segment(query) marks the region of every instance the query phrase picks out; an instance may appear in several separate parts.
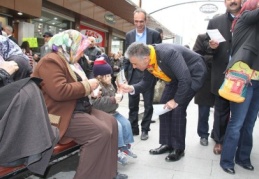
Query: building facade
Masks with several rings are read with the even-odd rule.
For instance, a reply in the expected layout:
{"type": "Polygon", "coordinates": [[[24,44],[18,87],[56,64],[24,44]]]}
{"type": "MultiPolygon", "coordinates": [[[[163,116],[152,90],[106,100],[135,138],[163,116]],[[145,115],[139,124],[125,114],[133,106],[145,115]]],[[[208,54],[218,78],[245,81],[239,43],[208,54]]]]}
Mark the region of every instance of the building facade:
{"type": "MultiPolygon", "coordinates": [[[[86,35],[96,37],[97,45],[105,48],[106,53],[112,52],[115,53],[118,51],[125,51],[124,46],[126,32],[134,28],[133,13],[136,8],[134,4],[124,0],[48,0],[0,0],[0,22],[2,25],[11,25],[14,29],[14,35],[20,45],[25,40],[29,41],[33,51],[38,51],[39,47],[44,43],[42,35],[47,31],[51,32],[55,34],[67,29],[75,29],[80,31],[86,35]]],[[[164,33],[167,38],[171,36],[173,37],[173,34],[164,27],[159,26],[164,30],[164,33]]],[[[148,18],[149,24],[158,24],[151,22],[156,21],[152,18],[148,18]]]]}

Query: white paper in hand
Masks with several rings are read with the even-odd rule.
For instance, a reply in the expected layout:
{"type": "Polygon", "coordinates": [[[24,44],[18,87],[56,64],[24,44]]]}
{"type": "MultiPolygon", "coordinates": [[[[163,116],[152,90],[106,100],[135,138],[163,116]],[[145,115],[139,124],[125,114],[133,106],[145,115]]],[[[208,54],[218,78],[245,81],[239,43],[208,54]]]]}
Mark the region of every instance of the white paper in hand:
{"type": "Polygon", "coordinates": [[[219,31],[218,29],[210,29],[212,30],[207,30],[207,32],[211,40],[216,40],[219,44],[221,42],[225,42],[226,40],[225,39],[219,31]]]}
{"type": "Polygon", "coordinates": [[[153,111],[155,115],[161,115],[172,110],[173,109],[167,109],[169,108],[164,109],[165,104],[155,104],[157,105],[153,105],[153,111]]]}
{"type": "Polygon", "coordinates": [[[121,69],[119,73],[117,75],[116,81],[118,85],[123,84],[127,82],[124,71],[124,69],[121,69]]]}

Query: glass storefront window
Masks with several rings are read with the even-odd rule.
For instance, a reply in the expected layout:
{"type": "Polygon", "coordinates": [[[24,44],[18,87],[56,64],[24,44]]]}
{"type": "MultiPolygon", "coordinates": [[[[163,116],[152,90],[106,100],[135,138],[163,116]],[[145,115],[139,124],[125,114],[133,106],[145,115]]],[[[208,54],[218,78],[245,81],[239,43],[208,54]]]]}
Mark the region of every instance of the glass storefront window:
{"type": "Polygon", "coordinates": [[[119,51],[123,52],[124,48],[124,40],[117,37],[113,37],[112,42],[111,52],[114,53],[118,53],[119,51]]]}
{"type": "Polygon", "coordinates": [[[34,33],[35,37],[43,37],[41,36],[45,33],[43,32],[51,32],[52,34],[56,34],[67,29],[70,29],[71,27],[71,22],[63,18],[43,11],[41,17],[36,19],[33,19],[32,22],[33,23],[35,27],[35,31],[34,33]]]}

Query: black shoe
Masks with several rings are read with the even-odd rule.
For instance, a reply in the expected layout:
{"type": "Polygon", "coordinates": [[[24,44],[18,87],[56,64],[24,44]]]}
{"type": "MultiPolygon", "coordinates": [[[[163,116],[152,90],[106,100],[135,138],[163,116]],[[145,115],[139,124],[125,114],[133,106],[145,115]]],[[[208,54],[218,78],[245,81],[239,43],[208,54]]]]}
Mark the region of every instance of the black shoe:
{"type": "Polygon", "coordinates": [[[235,174],[235,170],[232,168],[223,168],[223,170],[227,173],[231,174],[235,174]]]}
{"type": "Polygon", "coordinates": [[[244,165],[239,163],[235,163],[238,165],[242,167],[247,170],[253,171],[254,169],[254,167],[250,164],[244,165]]]}
{"type": "Polygon", "coordinates": [[[153,149],[150,150],[149,153],[155,155],[162,154],[167,152],[171,152],[173,150],[171,146],[170,148],[168,145],[161,145],[159,148],[153,149]]]}
{"type": "Polygon", "coordinates": [[[151,123],[156,123],[156,121],[155,120],[151,120],[151,123]]]}
{"type": "Polygon", "coordinates": [[[139,135],[139,130],[136,130],[132,129],[132,132],[134,136],[139,135]]]}
{"type": "Polygon", "coordinates": [[[180,160],[180,158],[184,156],[184,150],[177,149],[173,149],[171,153],[165,158],[166,161],[171,162],[172,161],[176,161],[180,160]]]}
{"type": "Polygon", "coordinates": [[[148,133],[149,132],[142,131],[141,135],[140,139],[141,137],[141,140],[147,140],[149,138],[148,133]]]}

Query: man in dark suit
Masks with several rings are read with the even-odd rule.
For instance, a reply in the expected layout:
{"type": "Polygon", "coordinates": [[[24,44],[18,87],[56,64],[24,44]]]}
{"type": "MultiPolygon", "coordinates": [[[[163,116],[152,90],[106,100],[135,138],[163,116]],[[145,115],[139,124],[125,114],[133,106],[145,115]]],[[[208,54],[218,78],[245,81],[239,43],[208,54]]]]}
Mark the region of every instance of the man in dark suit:
{"type": "Polygon", "coordinates": [[[211,78],[211,92],[215,95],[214,118],[213,130],[212,131],[211,136],[215,141],[216,143],[213,150],[214,154],[221,154],[223,140],[225,133],[230,114],[230,105],[229,101],[219,96],[218,91],[223,82],[224,78],[224,72],[228,64],[230,58],[231,48],[231,40],[232,36],[231,31],[231,25],[233,20],[235,16],[239,11],[241,7],[241,0],[225,0],[225,5],[227,9],[227,12],[210,20],[207,29],[218,29],[219,31],[226,40],[226,41],[219,44],[216,40],[207,38],[207,52],[213,55],[211,78]]]}
{"type": "Polygon", "coordinates": [[[199,34],[195,42],[193,49],[193,51],[203,56],[208,69],[208,72],[203,85],[200,89],[196,94],[194,100],[195,104],[199,105],[198,106],[198,121],[197,132],[200,138],[200,144],[204,146],[208,146],[209,126],[208,122],[210,113],[210,108],[214,106],[214,98],[215,98],[213,93],[211,93],[211,64],[213,59],[212,55],[210,55],[206,54],[205,49],[206,51],[206,46],[204,45],[204,41],[206,38],[206,34],[199,34]]]}
{"type": "Polygon", "coordinates": [[[13,28],[11,26],[7,25],[3,27],[3,29],[7,34],[8,38],[10,39],[17,44],[18,44],[17,40],[13,37],[13,28]]]}
{"type": "Polygon", "coordinates": [[[121,88],[124,92],[128,92],[131,94],[137,94],[151,87],[150,81],[154,79],[154,76],[167,82],[161,99],[161,103],[166,105],[163,107],[170,110],[170,111],[159,116],[160,122],[160,137],[159,142],[161,146],[155,149],[151,149],[149,152],[154,155],[170,152],[170,154],[166,157],[166,161],[178,161],[184,154],[185,146],[186,124],[186,110],[189,103],[195,94],[202,85],[206,76],[207,70],[206,64],[200,55],[182,46],[173,44],[158,44],[153,46],[135,42],[128,47],[126,54],[128,57],[134,68],[144,71],[144,75],[142,80],[138,83],[133,85],[122,84],[121,88]]]}
{"type": "MultiPolygon", "coordinates": [[[[141,9],[134,10],[134,22],[136,29],[129,31],[126,35],[126,50],[128,46],[134,42],[141,42],[147,44],[152,44],[161,43],[162,41],[160,34],[156,31],[146,27],[146,17],[147,15],[145,11],[141,9]]],[[[141,135],[141,140],[148,140],[148,131],[150,131],[150,125],[153,112],[153,108],[152,104],[154,93],[154,87],[156,80],[152,79],[151,83],[151,87],[142,92],[143,97],[144,101],[144,115],[142,120],[141,127],[142,132],[141,135]]],[[[132,130],[134,135],[139,135],[138,118],[140,95],[139,93],[135,95],[129,95],[129,119],[132,126],[132,130]]],[[[137,83],[141,80],[143,76],[143,72],[137,69],[133,69],[132,66],[127,59],[124,68],[127,75],[128,84],[133,84],[137,83]]]]}

